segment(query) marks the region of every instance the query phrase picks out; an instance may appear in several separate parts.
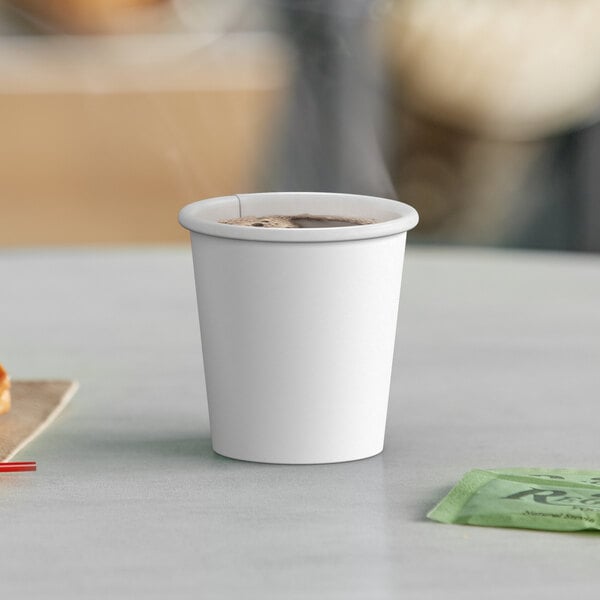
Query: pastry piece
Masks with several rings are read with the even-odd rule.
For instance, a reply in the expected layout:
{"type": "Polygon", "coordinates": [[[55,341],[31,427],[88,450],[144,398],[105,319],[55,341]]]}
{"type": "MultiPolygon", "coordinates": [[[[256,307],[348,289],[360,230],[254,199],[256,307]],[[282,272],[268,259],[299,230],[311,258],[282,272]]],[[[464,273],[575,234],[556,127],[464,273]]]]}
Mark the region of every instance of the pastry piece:
{"type": "Polygon", "coordinates": [[[10,378],[1,363],[0,366],[0,414],[9,412],[11,406],[10,385],[10,378]]]}

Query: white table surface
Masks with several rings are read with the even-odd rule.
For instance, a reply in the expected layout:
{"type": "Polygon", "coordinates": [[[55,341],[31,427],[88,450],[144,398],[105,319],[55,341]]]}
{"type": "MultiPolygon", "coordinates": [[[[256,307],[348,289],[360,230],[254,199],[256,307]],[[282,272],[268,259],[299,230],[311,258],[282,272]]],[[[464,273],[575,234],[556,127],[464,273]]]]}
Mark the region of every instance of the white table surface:
{"type": "Polygon", "coordinates": [[[16,378],[76,378],[82,386],[70,405],[50,429],[18,455],[20,460],[38,460],[38,472],[0,477],[0,593],[3,598],[158,598],[363,599],[600,598],[600,534],[570,534],[446,525],[428,521],[424,515],[468,469],[476,467],[557,466],[600,469],[600,256],[408,247],[401,303],[397,349],[384,454],[368,460],[337,465],[277,466],[238,462],[214,455],[210,446],[190,254],[187,248],[0,250],[0,358],[16,378]]]}

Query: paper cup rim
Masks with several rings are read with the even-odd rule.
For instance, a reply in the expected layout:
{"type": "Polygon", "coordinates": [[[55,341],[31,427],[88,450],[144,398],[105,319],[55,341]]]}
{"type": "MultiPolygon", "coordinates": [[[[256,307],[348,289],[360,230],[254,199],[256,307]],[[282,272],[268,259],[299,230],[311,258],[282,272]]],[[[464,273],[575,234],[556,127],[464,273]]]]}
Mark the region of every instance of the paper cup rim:
{"type": "Polygon", "coordinates": [[[410,205],[391,199],[364,195],[312,192],[271,192],[267,193],[240,194],[197,201],[184,206],[179,213],[178,222],[190,232],[225,238],[269,242],[327,242],[368,239],[400,234],[409,231],[417,225],[419,218],[417,211],[410,205]],[[387,215],[384,219],[371,224],[341,227],[305,228],[259,228],[222,223],[215,217],[221,207],[230,206],[232,213],[220,218],[233,218],[245,216],[265,216],[269,214],[296,214],[304,212],[315,214],[338,214],[342,212],[341,216],[381,218],[381,214],[387,215]],[[295,207],[309,201],[322,203],[322,212],[315,212],[315,208],[310,209],[294,208],[293,212],[284,204],[289,203],[295,207]],[[266,211],[254,210],[262,204],[272,207],[266,211]],[[336,208],[326,208],[336,203],[336,208]],[[275,204],[280,210],[272,208],[275,204]]]}

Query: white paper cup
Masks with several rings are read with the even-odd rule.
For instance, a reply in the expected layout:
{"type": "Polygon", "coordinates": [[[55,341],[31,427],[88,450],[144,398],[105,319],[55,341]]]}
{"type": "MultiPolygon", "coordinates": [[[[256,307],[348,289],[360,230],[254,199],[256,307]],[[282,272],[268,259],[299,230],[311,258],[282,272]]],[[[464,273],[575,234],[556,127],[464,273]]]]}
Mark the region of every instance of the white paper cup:
{"type": "Polygon", "coordinates": [[[383,448],[406,234],[419,221],[415,209],[403,203],[380,198],[344,194],[290,193],[245,194],[199,201],[182,208],[178,217],[181,225],[191,231],[191,237],[213,450],[226,457],[259,462],[301,464],[349,461],[377,455],[383,448]],[[334,228],[272,229],[223,224],[218,221],[244,216],[288,215],[305,213],[377,219],[374,224],[334,228]]]}

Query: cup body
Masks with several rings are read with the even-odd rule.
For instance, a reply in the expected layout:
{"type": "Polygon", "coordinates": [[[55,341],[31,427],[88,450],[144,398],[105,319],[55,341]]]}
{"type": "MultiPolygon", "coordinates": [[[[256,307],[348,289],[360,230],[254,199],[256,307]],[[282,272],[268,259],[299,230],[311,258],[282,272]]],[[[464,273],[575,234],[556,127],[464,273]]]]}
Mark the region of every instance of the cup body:
{"type": "Polygon", "coordinates": [[[349,461],[376,455],[383,447],[406,233],[418,221],[415,210],[404,204],[384,199],[339,194],[285,193],[279,194],[249,194],[203,201],[186,206],[180,213],[180,223],[191,231],[191,237],[212,441],[215,452],[229,457],[258,462],[299,464],[349,461]],[[306,213],[383,219],[380,223],[339,228],[274,230],[220,224],[220,220],[238,216],[306,213]]]}

